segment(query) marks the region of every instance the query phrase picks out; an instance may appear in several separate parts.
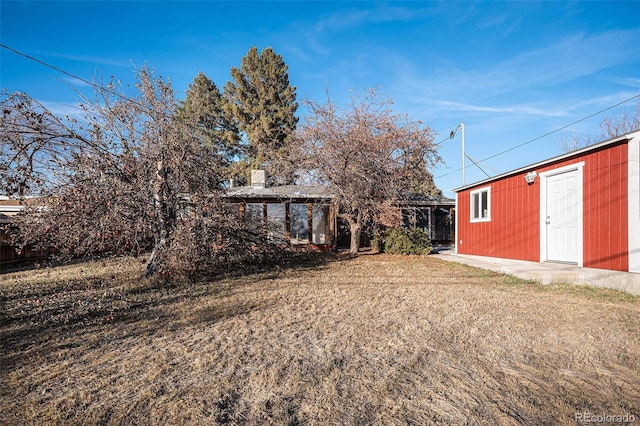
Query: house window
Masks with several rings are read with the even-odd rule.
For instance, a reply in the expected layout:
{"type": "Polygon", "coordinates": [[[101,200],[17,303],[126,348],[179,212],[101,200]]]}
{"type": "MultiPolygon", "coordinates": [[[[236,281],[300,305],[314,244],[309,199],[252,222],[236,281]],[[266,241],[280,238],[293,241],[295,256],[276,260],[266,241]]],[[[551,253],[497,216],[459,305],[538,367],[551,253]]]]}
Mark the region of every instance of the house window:
{"type": "Polygon", "coordinates": [[[267,205],[267,230],[269,239],[274,242],[281,243],[286,243],[285,233],[286,213],[286,208],[284,204],[276,203],[271,203],[267,205]]]}
{"type": "Polygon", "coordinates": [[[470,192],[471,200],[471,222],[487,222],[491,220],[491,187],[486,187],[470,192]]]}
{"type": "Polygon", "coordinates": [[[247,203],[245,206],[244,219],[250,229],[257,231],[263,227],[263,203],[247,203]]]}
{"type": "Polygon", "coordinates": [[[309,223],[308,208],[307,204],[291,204],[290,211],[290,227],[291,243],[309,243],[309,229],[308,225],[309,223]]]}
{"type": "Polygon", "coordinates": [[[312,209],[312,242],[315,244],[328,244],[330,241],[329,237],[330,233],[330,226],[329,222],[330,214],[330,205],[314,205],[312,209]]]}
{"type": "Polygon", "coordinates": [[[421,229],[431,237],[430,232],[430,207],[415,207],[413,208],[405,208],[401,209],[402,219],[402,223],[405,228],[417,228],[421,229]]]}

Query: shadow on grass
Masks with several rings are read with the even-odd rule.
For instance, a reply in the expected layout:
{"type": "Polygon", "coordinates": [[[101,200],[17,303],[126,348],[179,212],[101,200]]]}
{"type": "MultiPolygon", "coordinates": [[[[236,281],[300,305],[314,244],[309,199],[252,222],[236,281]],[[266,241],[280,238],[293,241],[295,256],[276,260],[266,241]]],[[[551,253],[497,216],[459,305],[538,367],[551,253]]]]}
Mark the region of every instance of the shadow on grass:
{"type": "Polygon", "coordinates": [[[246,291],[252,292],[263,291],[255,284],[279,278],[283,274],[294,270],[303,274],[305,270],[317,270],[336,260],[343,260],[347,257],[333,253],[310,253],[300,252],[279,264],[253,265],[214,275],[201,274],[198,279],[166,276],[149,279],[127,278],[113,279],[112,274],[31,285],[26,288],[0,288],[0,303],[4,310],[0,315],[1,368],[6,371],[26,362],[32,357],[48,357],[57,352],[81,347],[86,348],[125,339],[144,337],[202,323],[210,323],[270,307],[277,300],[268,297],[254,298],[228,297],[239,286],[247,286],[246,291]],[[193,302],[204,297],[212,297],[215,303],[193,310],[193,302]]]}

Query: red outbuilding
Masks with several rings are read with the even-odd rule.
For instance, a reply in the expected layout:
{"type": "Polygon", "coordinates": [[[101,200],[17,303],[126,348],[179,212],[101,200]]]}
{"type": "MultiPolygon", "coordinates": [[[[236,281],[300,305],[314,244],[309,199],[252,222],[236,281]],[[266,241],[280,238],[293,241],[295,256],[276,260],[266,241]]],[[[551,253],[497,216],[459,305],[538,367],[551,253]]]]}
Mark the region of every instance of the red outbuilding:
{"type": "Polygon", "coordinates": [[[581,267],[640,273],[640,130],[571,152],[491,178],[455,189],[456,197],[456,253],[540,262],[558,262],[575,264],[581,267]]]}

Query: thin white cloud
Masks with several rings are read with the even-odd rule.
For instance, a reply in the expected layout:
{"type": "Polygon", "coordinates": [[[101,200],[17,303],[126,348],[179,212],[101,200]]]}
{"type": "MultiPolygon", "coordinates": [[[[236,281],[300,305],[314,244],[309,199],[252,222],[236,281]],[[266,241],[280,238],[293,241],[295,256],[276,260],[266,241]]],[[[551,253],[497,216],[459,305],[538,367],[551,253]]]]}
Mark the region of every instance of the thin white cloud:
{"type": "Polygon", "coordinates": [[[637,43],[640,38],[640,29],[614,30],[587,37],[581,34],[574,35],[563,40],[556,44],[520,55],[502,64],[506,72],[517,71],[521,73],[517,79],[503,75],[504,79],[514,85],[554,85],[561,84],[579,77],[592,74],[606,68],[630,61],[637,61],[640,51],[637,43]]]}
{"type": "Polygon", "coordinates": [[[318,20],[314,23],[298,23],[297,26],[301,30],[308,45],[315,53],[326,56],[332,53],[332,49],[323,43],[323,39],[327,34],[363,26],[391,22],[399,22],[423,19],[433,14],[435,7],[425,8],[413,8],[383,5],[382,6],[370,9],[358,9],[354,8],[347,10],[342,10],[333,13],[318,20]]]}
{"type": "Polygon", "coordinates": [[[82,112],[82,109],[78,107],[77,103],[59,102],[38,100],[39,103],[50,112],[55,115],[61,117],[69,116],[70,117],[78,118],[82,112]]]}
{"type": "Polygon", "coordinates": [[[640,78],[630,77],[626,77],[622,78],[618,77],[613,77],[608,79],[610,81],[614,83],[634,88],[639,89],[640,89],[640,78]]]}
{"type": "Polygon", "coordinates": [[[520,104],[504,106],[484,106],[443,100],[431,99],[425,99],[424,103],[435,109],[445,110],[449,113],[462,112],[468,112],[510,114],[515,114],[532,115],[546,117],[561,117],[569,115],[566,111],[549,109],[525,104],[520,104]]]}
{"type": "Polygon", "coordinates": [[[499,14],[488,17],[482,20],[478,21],[477,28],[486,28],[498,26],[502,27],[505,23],[511,20],[511,17],[505,13],[503,14],[499,14]]]}
{"type": "MultiPolygon", "coordinates": [[[[418,111],[432,119],[442,117],[452,116],[483,117],[483,120],[504,120],[506,116],[518,120],[518,116],[525,120],[540,119],[561,119],[566,124],[579,117],[593,114],[636,96],[637,92],[622,91],[602,96],[591,97],[586,99],[582,98],[554,98],[533,103],[521,103],[501,105],[488,105],[458,102],[449,100],[426,98],[419,99],[415,98],[407,99],[414,105],[413,110],[418,111]]],[[[633,100],[621,105],[617,108],[634,107],[633,100]]],[[[615,113],[615,107],[612,111],[607,113],[611,114],[615,113]]],[[[497,121],[491,126],[498,125],[497,121]]]]}
{"type": "Polygon", "coordinates": [[[600,96],[579,100],[564,100],[564,102],[567,106],[567,111],[581,110],[579,109],[588,108],[597,110],[614,105],[638,95],[638,92],[624,91],[620,92],[614,93],[608,95],[600,96]]]}
{"type": "Polygon", "coordinates": [[[62,80],[66,82],[73,87],[77,88],[82,87],[93,87],[93,86],[84,81],[77,78],[69,77],[63,77],[62,80]]]}
{"type": "Polygon", "coordinates": [[[410,9],[405,7],[385,6],[372,9],[352,9],[348,11],[340,11],[320,20],[315,24],[314,29],[316,33],[321,34],[326,31],[341,30],[369,24],[398,21],[407,21],[423,17],[428,14],[428,9],[410,9]]]}
{"type": "Polygon", "coordinates": [[[113,66],[120,67],[131,67],[131,64],[129,60],[116,60],[100,56],[88,55],[76,55],[64,53],[60,53],[47,51],[35,52],[42,57],[46,56],[56,58],[81,62],[97,65],[113,66]]]}
{"type": "Polygon", "coordinates": [[[284,42],[284,50],[290,55],[294,56],[300,60],[307,63],[312,61],[312,57],[304,50],[300,48],[297,44],[289,42],[284,42]]]}
{"type": "MultiPolygon", "coordinates": [[[[479,69],[465,70],[458,68],[452,63],[443,62],[430,76],[424,77],[425,71],[408,60],[397,59],[395,64],[394,89],[409,92],[416,97],[441,99],[446,98],[475,100],[528,90],[539,90],[561,85],[586,76],[594,75],[608,68],[635,62],[640,55],[640,48],[636,41],[640,38],[640,29],[603,32],[592,36],[575,35],[540,49],[522,53],[505,61],[492,64],[479,69]]],[[[629,77],[626,81],[630,84],[637,84],[637,79],[629,77]]]]}

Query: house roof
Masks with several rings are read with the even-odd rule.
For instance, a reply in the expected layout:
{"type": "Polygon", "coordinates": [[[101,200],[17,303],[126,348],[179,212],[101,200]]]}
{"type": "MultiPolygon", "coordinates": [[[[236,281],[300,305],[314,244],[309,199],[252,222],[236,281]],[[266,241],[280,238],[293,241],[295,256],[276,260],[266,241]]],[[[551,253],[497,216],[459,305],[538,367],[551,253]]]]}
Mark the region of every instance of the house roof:
{"type": "Polygon", "coordinates": [[[422,194],[410,194],[406,199],[399,203],[404,206],[455,206],[455,199],[449,198],[441,195],[437,196],[422,194]]]}
{"type": "MultiPolygon", "coordinates": [[[[249,200],[249,199],[278,202],[285,200],[331,200],[335,198],[335,194],[331,192],[330,187],[319,185],[283,185],[285,186],[264,187],[243,186],[229,189],[224,197],[228,199],[249,200]]],[[[412,194],[406,199],[399,204],[406,205],[424,206],[447,205],[455,205],[455,199],[439,196],[435,196],[420,194],[412,194]]]]}
{"type": "Polygon", "coordinates": [[[232,188],[228,190],[224,197],[232,199],[249,199],[272,200],[275,202],[283,200],[296,199],[300,200],[319,199],[324,199],[328,200],[332,199],[336,196],[331,192],[327,186],[297,185],[283,185],[285,186],[265,187],[244,186],[232,188]]]}
{"type": "Polygon", "coordinates": [[[11,204],[11,205],[4,204],[0,204],[0,223],[6,223],[11,222],[11,218],[17,214],[24,209],[24,206],[20,205],[11,204]]]}
{"type": "Polygon", "coordinates": [[[640,129],[639,129],[583,148],[566,153],[535,163],[523,167],[489,178],[459,187],[452,190],[455,193],[478,186],[482,185],[502,179],[506,177],[514,175],[550,164],[555,162],[582,155],[586,153],[604,148],[608,146],[626,142],[635,137],[640,137],[640,129]]]}

